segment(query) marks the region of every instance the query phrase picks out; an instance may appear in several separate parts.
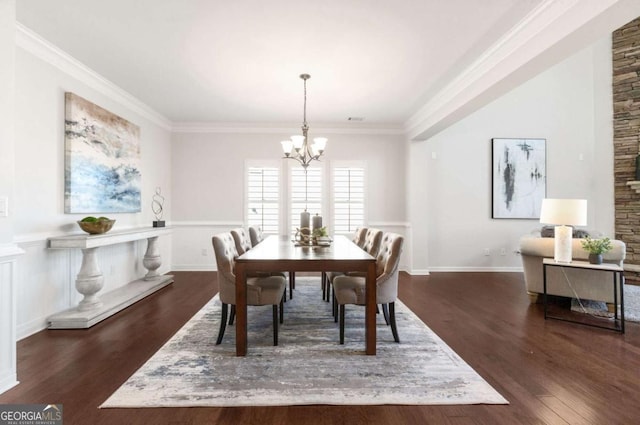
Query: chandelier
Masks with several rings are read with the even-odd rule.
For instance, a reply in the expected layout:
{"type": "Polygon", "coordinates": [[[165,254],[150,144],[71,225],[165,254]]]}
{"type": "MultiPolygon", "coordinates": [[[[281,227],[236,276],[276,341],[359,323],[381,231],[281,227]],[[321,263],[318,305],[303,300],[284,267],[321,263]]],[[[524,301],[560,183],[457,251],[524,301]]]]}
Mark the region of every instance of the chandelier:
{"type": "Polygon", "coordinates": [[[309,128],[306,119],[306,102],[307,98],[306,81],[310,78],[310,74],[301,74],[300,77],[304,82],[304,103],[303,116],[302,135],[297,135],[291,136],[291,140],[286,140],[281,142],[285,157],[283,158],[293,159],[298,161],[304,169],[305,173],[311,161],[318,160],[322,156],[327,142],[327,138],[319,137],[313,139],[313,144],[309,144],[307,135],[309,128]]]}

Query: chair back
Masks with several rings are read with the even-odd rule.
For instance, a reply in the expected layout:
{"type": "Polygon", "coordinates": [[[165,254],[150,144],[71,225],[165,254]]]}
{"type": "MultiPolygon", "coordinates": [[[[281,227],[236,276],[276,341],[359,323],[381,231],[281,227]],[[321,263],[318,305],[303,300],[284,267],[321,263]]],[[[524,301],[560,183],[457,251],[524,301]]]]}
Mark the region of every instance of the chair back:
{"type": "Polygon", "coordinates": [[[252,245],[249,234],[244,228],[236,228],[231,230],[231,234],[235,243],[236,249],[239,255],[241,255],[252,248],[252,245]]]}
{"type": "Polygon", "coordinates": [[[250,239],[252,247],[254,247],[263,240],[263,236],[261,228],[258,226],[251,226],[250,228],[249,226],[249,231],[250,239]]]}
{"type": "Polygon", "coordinates": [[[398,284],[399,262],[402,251],[404,238],[400,235],[395,233],[385,233],[381,241],[379,251],[376,258],[377,290],[377,302],[383,304],[394,302],[397,298],[398,284]]]}
{"type": "Polygon", "coordinates": [[[221,303],[231,304],[235,305],[235,276],[234,272],[235,264],[235,259],[238,255],[235,242],[231,233],[221,233],[213,236],[212,241],[217,267],[217,272],[220,297],[221,303]]]}
{"type": "Polygon", "coordinates": [[[353,240],[353,242],[361,248],[363,248],[363,247],[365,243],[367,231],[368,229],[365,227],[361,228],[356,229],[353,240]]]}
{"type": "Polygon", "coordinates": [[[372,228],[368,228],[366,232],[364,244],[363,244],[362,248],[372,256],[375,257],[377,256],[380,246],[383,234],[382,230],[372,228]]]}

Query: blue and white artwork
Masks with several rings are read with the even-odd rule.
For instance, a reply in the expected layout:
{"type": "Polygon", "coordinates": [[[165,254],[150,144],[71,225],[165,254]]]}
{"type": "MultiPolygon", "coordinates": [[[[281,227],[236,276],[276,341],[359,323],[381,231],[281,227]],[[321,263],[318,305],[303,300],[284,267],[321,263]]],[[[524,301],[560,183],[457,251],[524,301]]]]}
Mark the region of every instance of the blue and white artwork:
{"type": "Polygon", "coordinates": [[[493,138],[492,142],[493,160],[493,196],[492,218],[529,219],[539,219],[542,201],[546,195],[546,152],[545,139],[519,139],[493,138]]]}
{"type": "Polygon", "coordinates": [[[139,127],[120,117],[68,91],[65,95],[65,213],[128,213],[141,211],[140,132],[139,127]]]}

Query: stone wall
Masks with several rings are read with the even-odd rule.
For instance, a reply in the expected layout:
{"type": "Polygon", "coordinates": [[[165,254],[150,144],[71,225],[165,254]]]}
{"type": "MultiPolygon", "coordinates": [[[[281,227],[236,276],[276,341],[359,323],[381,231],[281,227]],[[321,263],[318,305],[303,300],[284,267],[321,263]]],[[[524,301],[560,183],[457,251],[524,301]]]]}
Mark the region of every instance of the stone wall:
{"type": "Polygon", "coordinates": [[[627,182],[636,180],[635,173],[635,158],[640,152],[640,17],[617,30],[613,33],[612,42],[613,63],[614,143],[615,212],[615,226],[616,238],[624,241],[627,246],[627,257],[625,261],[625,269],[629,269],[625,274],[629,281],[640,282],[640,194],[628,187],[627,182]]]}

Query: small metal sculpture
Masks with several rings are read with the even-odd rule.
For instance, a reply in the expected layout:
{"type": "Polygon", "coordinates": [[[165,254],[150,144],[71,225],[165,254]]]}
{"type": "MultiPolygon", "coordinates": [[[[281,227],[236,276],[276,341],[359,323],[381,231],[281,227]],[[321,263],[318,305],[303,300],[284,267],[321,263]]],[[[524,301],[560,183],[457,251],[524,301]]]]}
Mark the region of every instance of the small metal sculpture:
{"type": "Polygon", "coordinates": [[[165,227],[165,221],[161,219],[163,215],[163,206],[165,199],[161,194],[161,188],[156,186],[156,192],[153,197],[151,205],[154,214],[156,218],[156,221],[153,221],[153,227],[165,227]]]}

